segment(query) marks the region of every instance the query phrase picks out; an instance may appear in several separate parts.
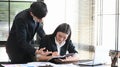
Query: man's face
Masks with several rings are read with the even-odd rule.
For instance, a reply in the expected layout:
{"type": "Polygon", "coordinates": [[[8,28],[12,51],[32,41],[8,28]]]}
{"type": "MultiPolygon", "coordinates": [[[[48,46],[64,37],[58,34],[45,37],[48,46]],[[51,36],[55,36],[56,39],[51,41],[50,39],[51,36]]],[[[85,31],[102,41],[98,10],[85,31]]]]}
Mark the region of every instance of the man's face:
{"type": "Polygon", "coordinates": [[[62,43],[64,40],[65,42],[68,37],[68,34],[61,32],[57,32],[56,37],[57,42],[62,43]]]}
{"type": "Polygon", "coordinates": [[[40,22],[38,23],[42,22],[42,19],[40,19],[35,16],[33,16],[33,20],[36,22],[40,22]]]}
{"type": "Polygon", "coordinates": [[[44,18],[39,18],[35,16],[34,15],[31,11],[30,13],[33,18],[33,20],[36,22],[40,22],[38,23],[42,22],[42,19],[44,18]]]}

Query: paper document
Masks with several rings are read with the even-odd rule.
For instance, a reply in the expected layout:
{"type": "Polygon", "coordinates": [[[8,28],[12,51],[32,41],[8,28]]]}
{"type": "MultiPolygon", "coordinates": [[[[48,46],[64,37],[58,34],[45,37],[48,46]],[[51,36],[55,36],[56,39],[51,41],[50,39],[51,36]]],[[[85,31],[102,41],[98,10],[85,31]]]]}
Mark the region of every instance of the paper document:
{"type": "Polygon", "coordinates": [[[7,67],[72,67],[70,66],[75,67],[80,67],[76,65],[75,65],[71,63],[72,64],[55,64],[48,62],[29,62],[31,63],[23,64],[2,64],[2,66],[7,67]]]}

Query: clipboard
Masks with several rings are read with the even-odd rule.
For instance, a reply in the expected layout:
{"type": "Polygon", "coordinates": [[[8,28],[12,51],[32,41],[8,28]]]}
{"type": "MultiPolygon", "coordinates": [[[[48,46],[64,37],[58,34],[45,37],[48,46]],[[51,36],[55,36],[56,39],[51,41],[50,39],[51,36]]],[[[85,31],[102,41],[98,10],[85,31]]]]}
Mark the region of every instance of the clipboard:
{"type": "Polygon", "coordinates": [[[67,57],[75,55],[73,54],[75,53],[71,53],[67,54],[63,56],[56,56],[48,60],[48,62],[51,62],[57,64],[69,63],[76,62],[74,61],[63,61],[60,59],[65,59],[67,57]]]}

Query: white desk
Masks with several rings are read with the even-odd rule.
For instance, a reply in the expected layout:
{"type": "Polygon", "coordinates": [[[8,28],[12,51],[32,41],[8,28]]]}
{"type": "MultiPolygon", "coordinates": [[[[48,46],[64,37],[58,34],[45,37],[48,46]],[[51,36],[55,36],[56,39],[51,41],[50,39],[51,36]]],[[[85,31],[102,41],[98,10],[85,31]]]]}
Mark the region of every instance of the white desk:
{"type": "MultiPolygon", "coordinates": [[[[44,67],[42,66],[47,67],[94,67],[92,66],[88,66],[78,65],[72,63],[66,64],[56,64],[48,62],[29,62],[31,63],[23,64],[1,64],[5,67],[41,67],[39,66],[44,67]]],[[[112,67],[109,65],[101,65],[99,66],[94,66],[95,67],[112,67]]]]}

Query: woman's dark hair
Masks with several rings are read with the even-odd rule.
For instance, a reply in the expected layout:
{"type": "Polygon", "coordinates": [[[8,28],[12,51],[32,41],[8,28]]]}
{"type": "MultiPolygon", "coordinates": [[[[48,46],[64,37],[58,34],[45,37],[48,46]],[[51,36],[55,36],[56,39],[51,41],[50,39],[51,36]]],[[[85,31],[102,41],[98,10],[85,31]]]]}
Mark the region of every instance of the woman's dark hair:
{"type": "Polygon", "coordinates": [[[65,33],[69,35],[67,39],[68,40],[70,40],[71,36],[71,30],[70,25],[66,23],[63,23],[61,24],[57,27],[52,35],[54,36],[52,37],[55,37],[57,33],[57,32],[61,32],[65,33]]]}
{"type": "Polygon", "coordinates": [[[43,2],[33,2],[30,7],[30,11],[38,18],[41,19],[46,16],[47,12],[48,12],[47,7],[47,5],[43,2]]]}

